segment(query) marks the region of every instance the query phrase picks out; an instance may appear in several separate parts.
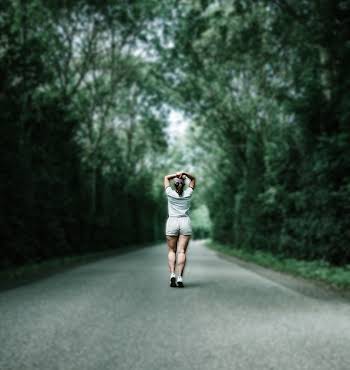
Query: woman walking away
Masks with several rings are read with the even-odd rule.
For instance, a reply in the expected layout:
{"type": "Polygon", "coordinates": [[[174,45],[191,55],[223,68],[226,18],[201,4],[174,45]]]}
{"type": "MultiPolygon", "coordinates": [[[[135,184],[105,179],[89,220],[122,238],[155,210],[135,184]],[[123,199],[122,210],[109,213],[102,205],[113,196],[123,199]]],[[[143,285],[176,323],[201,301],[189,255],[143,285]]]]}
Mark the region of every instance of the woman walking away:
{"type": "Polygon", "coordinates": [[[183,281],[183,277],[186,260],[186,253],[188,244],[192,234],[191,221],[189,215],[190,204],[193,190],[195,187],[195,177],[185,172],[178,172],[175,174],[164,176],[164,186],[168,201],[168,218],[166,224],[166,234],[168,249],[168,264],[170,272],[170,287],[184,287],[183,281]],[[184,189],[186,178],[189,178],[190,182],[188,188],[184,189]],[[171,189],[170,182],[173,179],[175,190],[171,189]],[[177,265],[177,278],[176,280],[175,267],[177,265]]]}

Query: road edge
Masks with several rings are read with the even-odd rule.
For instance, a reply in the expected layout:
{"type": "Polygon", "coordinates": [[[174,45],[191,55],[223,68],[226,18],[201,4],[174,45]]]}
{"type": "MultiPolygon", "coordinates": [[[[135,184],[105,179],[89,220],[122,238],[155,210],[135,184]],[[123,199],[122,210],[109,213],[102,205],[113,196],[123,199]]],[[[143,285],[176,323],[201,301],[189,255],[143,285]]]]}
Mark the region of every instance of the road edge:
{"type": "Polygon", "coordinates": [[[81,266],[99,261],[103,259],[125,254],[131,252],[137,251],[158,244],[157,242],[138,245],[131,245],[124,247],[78,255],[66,256],[45,261],[41,263],[34,263],[11,268],[7,271],[2,271],[0,274],[0,292],[9,290],[41,280],[52,276],[75,268],[81,266]]]}
{"type": "Polygon", "coordinates": [[[215,253],[218,257],[236,264],[253,272],[259,275],[294,291],[309,297],[326,300],[332,300],[336,299],[350,303],[350,290],[339,290],[323,282],[294,275],[287,272],[279,271],[262,266],[250,261],[243,260],[235,256],[229,255],[208,246],[204,240],[203,246],[215,253]]]}

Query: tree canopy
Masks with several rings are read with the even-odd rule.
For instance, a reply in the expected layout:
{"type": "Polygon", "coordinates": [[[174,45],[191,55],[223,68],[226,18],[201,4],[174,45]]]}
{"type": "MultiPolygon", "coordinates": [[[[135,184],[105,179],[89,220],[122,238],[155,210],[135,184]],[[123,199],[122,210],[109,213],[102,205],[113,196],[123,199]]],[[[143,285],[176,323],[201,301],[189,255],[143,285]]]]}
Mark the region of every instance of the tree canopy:
{"type": "Polygon", "coordinates": [[[161,177],[179,167],[190,167],[198,176],[198,195],[195,200],[197,236],[206,236],[209,215],[214,239],[250,249],[266,249],[284,255],[307,259],[323,259],[337,265],[350,264],[350,142],[349,121],[350,3],[346,1],[317,0],[305,1],[272,0],[110,1],[80,0],[75,1],[3,0],[0,5],[0,36],[1,194],[1,227],[3,231],[2,266],[74,253],[158,240],[163,237],[166,209],[161,177]],[[181,112],[191,125],[177,146],[169,144],[166,131],[172,109],[181,112]]]}

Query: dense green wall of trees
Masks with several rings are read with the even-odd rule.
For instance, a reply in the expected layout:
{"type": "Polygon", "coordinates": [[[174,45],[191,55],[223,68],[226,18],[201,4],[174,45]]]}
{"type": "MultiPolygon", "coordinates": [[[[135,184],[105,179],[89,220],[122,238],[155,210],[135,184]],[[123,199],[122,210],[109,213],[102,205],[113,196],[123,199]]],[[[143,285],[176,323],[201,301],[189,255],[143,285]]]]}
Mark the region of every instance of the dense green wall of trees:
{"type": "Polygon", "coordinates": [[[160,187],[153,187],[154,156],[164,152],[166,145],[163,131],[164,117],[152,113],[149,107],[156,107],[155,100],[157,96],[156,82],[149,77],[151,66],[131,52],[133,46],[144,30],[144,23],[152,20],[156,9],[150,1],[146,7],[135,1],[127,9],[120,2],[54,1],[17,1],[3,0],[0,5],[0,80],[1,194],[0,219],[2,234],[0,265],[5,266],[76,253],[156,240],[161,237],[165,209],[160,187]]]}
{"type": "Polygon", "coordinates": [[[173,100],[194,119],[193,146],[199,146],[196,164],[203,168],[206,189],[204,197],[209,207],[215,239],[242,247],[267,250],[303,259],[322,259],[341,265],[350,263],[350,94],[350,58],[349,37],[350,5],[349,1],[305,0],[294,2],[281,0],[269,1],[242,0],[228,1],[198,1],[180,2],[174,13],[172,27],[167,27],[168,36],[173,42],[163,53],[164,65],[169,74],[168,82],[174,86],[178,96],[173,100]]]}
{"type": "MultiPolygon", "coordinates": [[[[214,239],[242,247],[267,250],[303,259],[323,259],[338,265],[350,264],[350,68],[350,5],[348,1],[316,0],[287,1],[283,0],[99,1],[3,0],[0,4],[0,81],[1,192],[0,219],[2,233],[1,264],[5,265],[133,243],[150,241],[162,237],[166,208],[160,177],[183,164],[195,171],[198,179],[196,205],[206,204],[209,209],[214,239]],[[177,161],[176,145],[168,147],[164,131],[170,107],[183,112],[192,125],[181,160],[177,161]]],[[[199,220],[196,227],[202,230],[199,220]]]]}

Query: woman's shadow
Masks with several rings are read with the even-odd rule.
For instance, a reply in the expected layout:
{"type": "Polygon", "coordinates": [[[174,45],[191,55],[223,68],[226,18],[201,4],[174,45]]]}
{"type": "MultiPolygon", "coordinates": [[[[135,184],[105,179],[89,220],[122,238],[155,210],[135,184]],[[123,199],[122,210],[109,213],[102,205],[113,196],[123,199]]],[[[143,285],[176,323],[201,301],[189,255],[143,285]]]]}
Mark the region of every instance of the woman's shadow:
{"type": "Polygon", "coordinates": [[[208,287],[214,285],[216,285],[212,282],[205,282],[193,281],[189,281],[185,283],[184,282],[185,288],[191,288],[208,287]]]}

